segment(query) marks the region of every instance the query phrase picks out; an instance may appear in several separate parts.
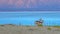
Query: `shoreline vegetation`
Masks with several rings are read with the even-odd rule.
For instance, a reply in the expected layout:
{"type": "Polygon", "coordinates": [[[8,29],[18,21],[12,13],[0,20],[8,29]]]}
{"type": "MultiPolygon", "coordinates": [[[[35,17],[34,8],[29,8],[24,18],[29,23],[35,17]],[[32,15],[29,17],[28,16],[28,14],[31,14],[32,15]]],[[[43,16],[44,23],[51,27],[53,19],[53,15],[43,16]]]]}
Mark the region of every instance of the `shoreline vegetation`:
{"type": "Polygon", "coordinates": [[[59,31],[60,34],[60,26],[39,26],[41,25],[37,26],[28,26],[30,25],[25,26],[19,25],[19,26],[12,24],[6,24],[4,25],[0,25],[0,34],[37,34],[37,33],[40,34],[45,34],[46,33],[46,34],[50,33],[51,34],[56,33],[54,34],[58,33],[59,31]],[[52,31],[53,31],[53,32],[52,33],[52,31]],[[24,32],[25,33],[23,33],[23,32],[24,32]],[[58,31],[58,32],[57,32],[57,31],[58,31]],[[45,32],[45,33],[44,33],[44,32],[45,32]]]}
{"type": "Polygon", "coordinates": [[[20,25],[10,24],[3,24],[1,25],[0,23],[0,34],[48,34],[48,33],[51,34],[55,34],[59,33],[60,34],[60,26],[54,25],[56,26],[43,26],[43,20],[41,18],[39,21],[35,21],[35,25],[37,26],[32,26],[19,24],[20,25]],[[57,31],[58,31],[58,32],[57,33],[57,31]],[[45,32],[46,33],[44,33],[44,32],[45,32]]]}
{"type": "Polygon", "coordinates": [[[20,26],[31,27],[51,27],[60,28],[60,26],[55,25],[53,26],[43,26],[42,24],[35,26],[24,25],[20,25],[8,24],[3,24],[1,25],[0,23],[0,26],[10,25],[13,26],[20,26]]]}

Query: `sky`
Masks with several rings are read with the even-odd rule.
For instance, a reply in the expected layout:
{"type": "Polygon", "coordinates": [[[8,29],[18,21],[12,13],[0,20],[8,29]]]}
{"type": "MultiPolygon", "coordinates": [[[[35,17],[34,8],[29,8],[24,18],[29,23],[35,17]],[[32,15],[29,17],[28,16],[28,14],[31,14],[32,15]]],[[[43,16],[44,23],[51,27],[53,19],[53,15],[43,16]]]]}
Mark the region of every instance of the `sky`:
{"type": "Polygon", "coordinates": [[[60,27],[60,12],[55,11],[54,13],[54,11],[50,12],[46,11],[44,12],[40,11],[42,12],[0,12],[0,24],[13,24],[17,25],[21,24],[22,25],[26,25],[35,26],[35,21],[39,20],[41,17],[44,21],[43,25],[46,26],[48,25],[49,26],[59,25],[60,27]]]}
{"type": "Polygon", "coordinates": [[[14,10],[12,11],[16,10],[20,11],[18,10],[37,10],[35,11],[42,10],[54,10],[55,12],[55,10],[59,11],[60,9],[60,0],[0,0],[0,11],[3,10],[14,10]]]}

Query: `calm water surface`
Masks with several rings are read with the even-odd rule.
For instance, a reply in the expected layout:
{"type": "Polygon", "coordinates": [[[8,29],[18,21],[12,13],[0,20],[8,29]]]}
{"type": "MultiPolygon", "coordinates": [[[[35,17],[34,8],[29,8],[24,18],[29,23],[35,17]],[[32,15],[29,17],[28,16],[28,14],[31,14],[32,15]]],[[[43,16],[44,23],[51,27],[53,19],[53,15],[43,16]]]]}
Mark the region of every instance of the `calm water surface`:
{"type": "Polygon", "coordinates": [[[20,25],[18,24],[27,25],[36,25],[34,23],[35,21],[40,19],[41,17],[44,21],[44,24],[43,22],[44,27],[46,25],[54,26],[52,25],[60,25],[60,12],[0,12],[0,24],[13,24],[20,25]]]}

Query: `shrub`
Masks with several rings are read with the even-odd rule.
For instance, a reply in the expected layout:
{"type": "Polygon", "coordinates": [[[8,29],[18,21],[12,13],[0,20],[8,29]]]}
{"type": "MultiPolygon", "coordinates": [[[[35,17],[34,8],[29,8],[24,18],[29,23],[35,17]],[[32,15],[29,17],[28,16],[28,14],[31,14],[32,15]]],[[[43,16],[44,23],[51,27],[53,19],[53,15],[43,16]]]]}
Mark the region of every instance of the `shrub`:
{"type": "Polygon", "coordinates": [[[5,25],[0,25],[0,26],[4,26],[5,25]]]}

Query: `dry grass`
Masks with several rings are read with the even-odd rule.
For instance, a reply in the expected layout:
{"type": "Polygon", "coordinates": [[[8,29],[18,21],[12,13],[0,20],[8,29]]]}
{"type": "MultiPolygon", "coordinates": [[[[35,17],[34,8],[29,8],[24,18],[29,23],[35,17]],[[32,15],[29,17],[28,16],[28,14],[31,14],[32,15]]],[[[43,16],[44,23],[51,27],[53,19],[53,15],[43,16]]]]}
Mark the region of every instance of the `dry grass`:
{"type": "Polygon", "coordinates": [[[55,28],[60,28],[60,26],[52,26],[55,28]]]}

